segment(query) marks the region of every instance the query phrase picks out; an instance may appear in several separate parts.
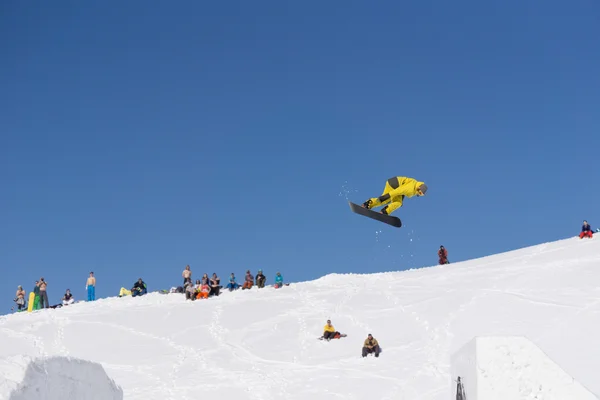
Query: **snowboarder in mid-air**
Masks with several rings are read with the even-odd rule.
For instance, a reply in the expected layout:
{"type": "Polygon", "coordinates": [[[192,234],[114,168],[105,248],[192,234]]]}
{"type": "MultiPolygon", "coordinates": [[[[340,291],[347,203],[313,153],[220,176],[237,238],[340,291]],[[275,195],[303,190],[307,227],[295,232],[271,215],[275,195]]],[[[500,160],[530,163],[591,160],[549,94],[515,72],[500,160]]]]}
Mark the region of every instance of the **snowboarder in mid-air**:
{"type": "Polygon", "coordinates": [[[378,197],[369,199],[362,204],[362,207],[370,210],[374,207],[385,206],[380,212],[382,214],[389,215],[403,205],[403,201],[405,197],[424,196],[427,191],[427,187],[424,182],[418,181],[413,178],[400,176],[396,176],[387,180],[382,195],[378,197]]]}

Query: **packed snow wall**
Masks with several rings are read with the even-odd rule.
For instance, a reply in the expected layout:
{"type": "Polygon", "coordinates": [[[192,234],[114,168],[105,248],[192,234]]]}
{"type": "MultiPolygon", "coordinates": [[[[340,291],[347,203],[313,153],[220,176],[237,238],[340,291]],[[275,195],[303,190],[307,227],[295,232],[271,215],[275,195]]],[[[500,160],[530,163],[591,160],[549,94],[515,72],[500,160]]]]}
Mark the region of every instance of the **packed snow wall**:
{"type": "Polygon", "coordinates": [[[31,358],[25,357],[11,357],[0,361],[0,400],[63,400],[67,399],[90,400],[123,400],[123,390],[109,378],[104,369],[100,364],[88,361],[66,357],[31,358]]]}
{"type": "Polygon", "coordinates": [[[598,398],[558,366],[540,349],[525,337],[476,337],[466,344],[451,357],[451,369],[452,379],[450,400],[504,400],[508,399],[581,400],[599,400],[598,398]]]}

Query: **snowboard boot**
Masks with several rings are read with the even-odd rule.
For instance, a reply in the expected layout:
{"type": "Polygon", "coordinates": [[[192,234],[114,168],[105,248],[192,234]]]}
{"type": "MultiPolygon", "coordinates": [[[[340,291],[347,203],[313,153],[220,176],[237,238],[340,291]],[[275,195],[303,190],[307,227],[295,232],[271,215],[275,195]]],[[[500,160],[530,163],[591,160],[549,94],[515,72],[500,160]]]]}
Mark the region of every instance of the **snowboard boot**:
{"type": "Polygon", "coordinates": [[[380,212],[382,213],[380,214],[389,215],[387,211],[388,207],[389,206],[385,206],[380,212]]]}
{"type": "Polygon", "coordinates": [[[371,209],[372,201],[370,198],[369,200],[365,201],[362,205],[362,207],[367,209],[371,209]]]}

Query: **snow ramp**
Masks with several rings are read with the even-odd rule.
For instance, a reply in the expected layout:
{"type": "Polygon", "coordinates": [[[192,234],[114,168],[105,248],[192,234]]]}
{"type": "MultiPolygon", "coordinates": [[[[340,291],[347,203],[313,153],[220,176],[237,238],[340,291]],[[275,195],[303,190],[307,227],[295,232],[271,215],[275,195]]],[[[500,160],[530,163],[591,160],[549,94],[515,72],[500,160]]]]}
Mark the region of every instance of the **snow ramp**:
{"type": "Polygon", "coordinates": [[[101,365],[91,361],[59,356],[39,358],[33,358],[18,356],[4,359],[0,361],[0,400],[63,400],[67,399],[88,400],[123,400],[123,390],[110,379],[101,365]]]}
{"type": "Polygon", "coordinates": [[[596,396],[578,382],[553,361],[537,346],[525,337],[515,336],[493,337],[475,337],[452,356],[452,394],[456,400],[504,400],[508,399],[581,400],[599,400],[596,396]]]}

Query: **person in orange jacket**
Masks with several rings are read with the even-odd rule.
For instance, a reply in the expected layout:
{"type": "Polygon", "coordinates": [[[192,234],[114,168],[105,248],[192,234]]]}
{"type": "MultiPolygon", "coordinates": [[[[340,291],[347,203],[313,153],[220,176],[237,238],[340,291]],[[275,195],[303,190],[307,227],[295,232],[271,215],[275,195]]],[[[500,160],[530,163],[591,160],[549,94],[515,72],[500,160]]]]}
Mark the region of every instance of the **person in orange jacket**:
{"type": "Polygon", "coordinates": [[[389,215],[403,205],[403,201],[405,197],[424,196],[428,189],[424,182],[418,181],[416,179],[402,176],[397,176],[387,180],[382,194],[378,197],[370,198],[361,205],[365,208],[370,209],[384,205],[386,205],[380,212],[383,214],[389,215]]]}

